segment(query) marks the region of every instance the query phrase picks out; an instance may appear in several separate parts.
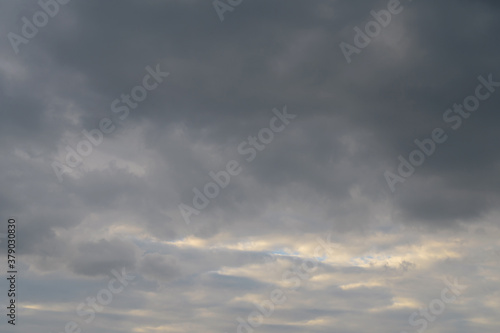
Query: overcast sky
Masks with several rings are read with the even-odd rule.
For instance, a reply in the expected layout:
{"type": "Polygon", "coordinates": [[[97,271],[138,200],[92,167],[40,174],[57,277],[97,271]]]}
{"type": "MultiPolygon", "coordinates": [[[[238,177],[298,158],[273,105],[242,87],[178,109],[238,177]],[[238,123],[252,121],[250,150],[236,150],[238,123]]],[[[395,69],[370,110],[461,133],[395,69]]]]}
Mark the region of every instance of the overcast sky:
{"type": "Polygon", "coordinates": [[[1,332],[188,333],[194,332],[343,333],[374,332],[498,333],[500,326],[500,227],[500,156],[498,152],[500,109],[500,2],[492,0],[424,1],[248,0],[58,0],[3,0],[0,12],[0,158],[1,266],[5,272],[7,256],[7,218],[17,219],[17,315],[15,327],[6,321],[7,279],[0,281],[1,332]]]}

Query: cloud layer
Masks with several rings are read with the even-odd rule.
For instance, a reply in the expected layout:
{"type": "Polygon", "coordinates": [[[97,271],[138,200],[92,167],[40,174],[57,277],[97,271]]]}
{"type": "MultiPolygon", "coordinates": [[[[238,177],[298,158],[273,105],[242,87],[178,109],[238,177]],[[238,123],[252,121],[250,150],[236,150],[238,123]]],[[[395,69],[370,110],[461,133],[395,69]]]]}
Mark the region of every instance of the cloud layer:
{"type": "MultiPolygon", "coordinates": [[[[211,1],[192,0],[140,1],[63,1],[33,37],[13,47],[9,32],[20,36],[42,7],[35,1],[6,2],[1,14],[0,96],[3,116],[0,125],[0,206],[3,220],[16,217],[20,270],[19,325],[13,327],[1,319],[2,332],[35,331],[63,332],[67,323],[74,320],[84,332],[234,332],[249,315],[270,298],[273,290],[282,290],[286,299],[251,330],[267,332],[413,332],[424,326],[419,311],[440,298],[446,279],[468,286],[425,328],[440,332],[498,332],[499,228],[500,187],[497,178],[500,162],[497,150],[500,95],[499,47],[497,41],[500,7],[496,1],[399,2],[402,9],[348,64],[339,44],[356,45],[357,26],[363,32],[375,13],[388,8],[388,0],[357,3],[351,1],[245,0],[225,11],[222,23],[211,1]],[[399,155],[408,160],[417,140],[431,139],[434,128],[442,128],[447,137],[412,175],[390,188],[384,175],[387,170],[398,176],[399,155]],[[95,297],[122,268],[137,277],[88,323],[75,310],[88,297],[95,297]],[[236,161],[241,169],[212,199],[204,190],[206,183],[217,183],[211,174],[227,170],[229,161],[236,161]],[[455,111],[475,92],[479,83],[488,94],[475,111],[455,111]],[[80,153],[82,162],[68,166],[69,150],[80,153]],[[303,277],[296,271],[307,261],[316,268],[303,277]],[[331,251],[315,251],[330,234],[331,251]],[[189,224],[182,216],[180,205],[192,207],[189,224]],[[205,208],[195,207],[196,196],[210,199],[205,208]],[[284,109],[295,118],[272,121],[284,109]],[[101,132],[97,145],[84,134],[101,132]],[[53,163],[63,167],[58,178],[53,163]]],[[[0,237],[1,255],[6,258],[5,241],[0,237]]]]}

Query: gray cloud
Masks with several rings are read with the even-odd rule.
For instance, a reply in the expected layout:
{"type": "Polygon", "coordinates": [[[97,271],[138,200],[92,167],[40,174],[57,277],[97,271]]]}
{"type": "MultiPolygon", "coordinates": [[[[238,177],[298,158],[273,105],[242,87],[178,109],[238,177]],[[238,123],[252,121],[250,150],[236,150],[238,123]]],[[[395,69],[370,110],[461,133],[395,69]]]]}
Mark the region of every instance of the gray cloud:
{"type": "MultiPolygon", "coordinates": [[[[314,237],[330,232],[346,252],[325,259],[316,276],[259,329],[271,332],[325,332],[336,326],[339,332],[404,329],[413,307],[428,304],[442,288],[439,276],[449,273],[463,277],[471,286],[463,301],[466,306],[447,309],[435,329],[465,331],[485,322],[478,313],[491,314],[496,301],[489,299],[482,286],[493,288],[498,279],[497,261],[474,253],[479,245],[497,251],[499,188],[497,179],[499,159],[496,153],[499,91],[495,92],[455,130],[442,118],[445,111],[474,93],[480,75],[500,81],[498,35],[500,7],[496,1],[424,2],[401,1],[404,8],[374,40],[348,65],[338,43],[353,43],[356,28],[371,20],[370,11],[387,8],[387,1],[356,3],[349,1],[242,1],[221,23],[211,1],[70,1],[15,54],[6,35],[10,32],[21,34],[22,17],[30,18],[41,8],[35,0],[5,3],[0,22],[0,97],[2,104],[0,131],[0,208],[4,219],[14,215],[18,221],[18,252],[26,266],[26,289],[25,327],[61,330],[72,315],[59,309],[76,305],[105,286],[111,268],[137,270],[138,283],[115,299],[89,329],[96,332],[169,331],[233,331],[236,317],[254,311],[250,300],[258,299],[279,285],[279,272],[294,261],[290,258],[312,256],[314,237]],[[443,128],[449,138],[392,194],[383,173],[397,170],[399,154],[406,158],[416,147],[414,140],[428,138],[435,127],[443,128]],[[223,170],[229,160],[237,160],[243,169],[187,226],[179,212],[179,203],[192,204],[194,191],[212,180],[208,173],[223,170]],[[75,149],[85,130],[97,129],[103,116],[112,119],[118,130],[106,135],[81,166],[63,175],[60,183],[50,164],[64,161],[66,145],[75,149]],[[269,125],[273,108],[284,108],[298,116],[250,163],[238,151],[238,145],[269,125]],[[110,103],[142,82],[147,66],[158,66],[171,74],[120,122],[110,103]],[[278,252],[273,273],[265,269],[264,255],[278,252]],[[67,299],[52,295],[59,285],[70,294],[67,299]],[[465,241],[463,253],[456,249],[452,239],[465,241]],[[488,298],[479,307],[474,297],[488,298]],[[132,316],[121,323],[118,313],[132,316]],[[158,313],[171,313],[162,322],[158,313]],[[203,318],[201,324],[191,322],[193,317],[203,318]],[[422,286],[428,277],[435,284],[422,286]],[[369,313],[367,324],[358,321],[369,313]],[[86,293],[74,292],[82,284],[86,293]],[[36,289],[37,278],[45,290],[36,289]],[[374,265],[365,268],[363,260],[374,265]]],[[[499,324],[492,319],[480,329],[493,331],[499,324]]],[[[1,323],[2,331],[15,331],[1,323]]]]}

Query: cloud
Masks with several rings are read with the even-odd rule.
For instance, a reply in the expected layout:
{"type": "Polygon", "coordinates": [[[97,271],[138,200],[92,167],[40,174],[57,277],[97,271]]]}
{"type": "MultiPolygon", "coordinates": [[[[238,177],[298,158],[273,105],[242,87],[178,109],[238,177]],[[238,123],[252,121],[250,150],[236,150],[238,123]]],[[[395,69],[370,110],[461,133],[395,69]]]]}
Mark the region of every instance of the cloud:
{"type": "MultiPolygon", "coordinates": [[[[497,36],[500,8],[496,1],[463,1],[459,3],[400,1],[405,9],[348,65],[338,44],[352,41],[356,28],[371,19],[370,11],[387,8],[387,0],[355,4],[349,1],[244,1],[221,22],[210,1],[70,1],[16,54],[7,37],[0,41],[0,96],[3,116],[0,125],[0,205],[4,218],[16,217],[21,273],[26,288],[19,318],[26,332],[32,328],[61,331],[68,320],[79,320],[74,311],[78,304],[107,285],[111,270],[131,269],[139,278],[98,315],[90,330],[94,332],[216,332],[237,330],[237,316],[246,318],[275,288],[287,286],[281,279],[283,272],[302,260],[313,258],[318,239],[330,233],[336,252],[318,258],[318,270],[256,329],[271,332],[328,332],[334,327],[340,332],[412,330],[407,317],[440,295],[443,275],[457,277],[470,288],[429,327],[440,332],[493,331],[497,328],[498,242],[498,110],[500,92],[495,92],[455,130],[443,118],[443,113],[475,92],[479,75],[499,81],[497,36]],[[399,155],[406,156],[438,126],[450,137],[392,194],[384,177],[385,170],[397,170],[399,155]],[[240,163],[243,169],[187,226],[179,212],[179,203],[192,203],[195,188],[201,188],[232,159],[240,163]],[[58,180],[50,163],[64,160],[66,146],[75,147],[105,116],[117,125],[82,163],[58,180]],[[132,108],[125,122],[112,109],[112,102],[142,82],[146,66],[158,66],[171,74],[137,106],[132,108]],[[238,151],[238,145],[268,126],[274,110],[284,108],[297,117],[248,163],[238,151]]],[[[24,17],[30,18],[41,8],[35,0],[4,4],[0,29],[5,38],[9,32],[21,33],[24,17]]],[[[13,332],[3,321],[2,331],[13,332]]]]}

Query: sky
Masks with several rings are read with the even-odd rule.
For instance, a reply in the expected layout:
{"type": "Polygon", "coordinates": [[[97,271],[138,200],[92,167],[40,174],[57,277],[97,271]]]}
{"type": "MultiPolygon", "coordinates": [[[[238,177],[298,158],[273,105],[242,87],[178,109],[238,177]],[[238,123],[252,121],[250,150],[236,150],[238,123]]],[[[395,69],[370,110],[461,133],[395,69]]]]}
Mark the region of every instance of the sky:
{"type": "Polygon", "coordinates": [[[498,32],[500,28],[500,2],[491,0],[424,1],[272,0],[18,0],[3,0],[0,12],[0,202],[1,332],[100,333],[222,333],[431,332],[440,333],[499,332],[500,232],[499,132],[500,80],[498,32]],[[8,314],[10,280],[7,272],[9,219],[14,219],[16,240],[15,321],[8,314]]]}

